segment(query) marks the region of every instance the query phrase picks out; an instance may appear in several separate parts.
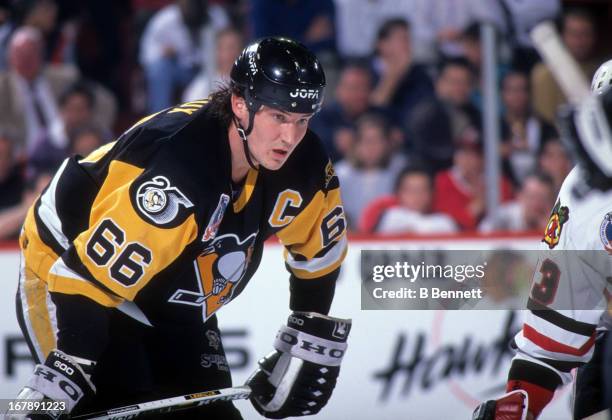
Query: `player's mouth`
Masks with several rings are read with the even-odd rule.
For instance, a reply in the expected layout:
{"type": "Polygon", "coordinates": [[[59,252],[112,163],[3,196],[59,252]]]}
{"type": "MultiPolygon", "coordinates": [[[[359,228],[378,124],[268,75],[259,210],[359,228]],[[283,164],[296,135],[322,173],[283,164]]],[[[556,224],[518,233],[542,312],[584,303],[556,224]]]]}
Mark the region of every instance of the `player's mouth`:
{"type": "Polygon", "coordinates": [[[275,148],[276,149],[272,149],[273,154],[276,159],[282,159],[286,158],[289,152],[287,151],[288,150],[275,148]]]}

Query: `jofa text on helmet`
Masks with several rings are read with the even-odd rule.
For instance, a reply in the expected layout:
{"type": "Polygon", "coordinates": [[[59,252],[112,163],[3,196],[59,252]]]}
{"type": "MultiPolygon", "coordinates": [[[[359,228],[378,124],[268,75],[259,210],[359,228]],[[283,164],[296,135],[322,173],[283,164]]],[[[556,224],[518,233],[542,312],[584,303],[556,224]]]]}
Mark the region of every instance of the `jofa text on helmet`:
{"type": "Polygon", "coordinates": [[[249,67],[253,76],[254,75],[258,72],[258,70],[257,66],[255,62],[255,57],[256,53],[254,52],[253,52],[249,54],[248,61],[249,67]]]}
{"type": "Polygon", "coordinates": [[[290,97],[295,98],[299,97],[301,98],[314,99],[318,99],[319,97],[319,91],[316,89],[302,89],[296,88],[294,92],[289,93],[290,97]]]}

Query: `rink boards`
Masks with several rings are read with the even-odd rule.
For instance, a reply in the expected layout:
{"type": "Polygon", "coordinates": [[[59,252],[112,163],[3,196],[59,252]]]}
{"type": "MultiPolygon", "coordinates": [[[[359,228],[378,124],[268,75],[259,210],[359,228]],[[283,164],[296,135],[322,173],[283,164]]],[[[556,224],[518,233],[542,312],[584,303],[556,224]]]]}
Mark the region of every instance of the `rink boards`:
{"type": "MultiPolygon", "coordinates": [[[[353,326],[339,381],[332,400],[317,418],[366,420],[425,419],[468,419],[477,402],[502,393],[511,355],[506,342],[520,327],[521,311],[399,311],[395,310],[363,311],[360,304],[360,255],[362,249],[483,249],[505,247],[524,250],[538,248],[538,237],[511,236],[482,238],[478,237],[380,240],[368,239],[353,239],[337,288],[331,315],[353,319],[353,326]]],[[[219,319],[228,361],[232,369],[235,384],[241,384],[254,369],[259,358],[269,352],[277,329],[288,316],[288,275],[284,267],[281,245],[267,243],[260,269],[245,291],[233,302],[219,311],[219,319]]],[[[17,250],[11,246],[0,249],[0,269],[6,286],[0,300],[0,398],[8,398],[15,395],[31,373],[32,363],[27,357],[27,347],[20,335],[14,313],[14,304],[19,258],[17,250]]],[[[540,419],[568,419],[570,386],[558,391],[552,404],[540,419]]],[[[248,402],[242,401],[236,403],[246,419],[259,418],[248,402]]]]}

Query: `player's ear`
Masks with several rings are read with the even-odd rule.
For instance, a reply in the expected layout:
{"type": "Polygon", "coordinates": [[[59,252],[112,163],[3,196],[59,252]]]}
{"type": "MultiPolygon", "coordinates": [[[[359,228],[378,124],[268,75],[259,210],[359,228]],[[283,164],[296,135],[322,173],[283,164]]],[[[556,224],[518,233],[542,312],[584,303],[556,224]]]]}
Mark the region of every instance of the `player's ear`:
{"type": "Polygon", "coordinates": [[[248,119],[248,109],[245,100],[241,97],[235,94],[231,94],[231,101],[232,111],[237,118],[241,121],[248,119]]]}

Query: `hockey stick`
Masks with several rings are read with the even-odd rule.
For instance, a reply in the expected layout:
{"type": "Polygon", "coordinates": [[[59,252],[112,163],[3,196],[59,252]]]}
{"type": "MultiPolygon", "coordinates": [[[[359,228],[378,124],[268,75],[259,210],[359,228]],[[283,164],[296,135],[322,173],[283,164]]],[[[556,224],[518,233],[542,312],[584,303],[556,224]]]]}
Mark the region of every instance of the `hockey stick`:
{"type": "Polygon", "coordinates": [[[566,96],[571,104],[577,105],[590,95],[590,89],[588,83],[575,60],[569,53],[563,44],[552,22],[548,21],[544,21],[535,26],[529,33],[534,45],[544,60],[548,68],[566,96]]]}
{"type": "Polygon", "coordinates": [[[70,418],[77,419],[88,419],[109,420],[130,419],[144,414],[159,413],[165,413],[189,407],[195,407],[221,401],[229,401],[249,398],[251,394],[251,388],[245,385],[236,387],[207,391],[163,399],[140,403],[76,416],[70,418]]]}

